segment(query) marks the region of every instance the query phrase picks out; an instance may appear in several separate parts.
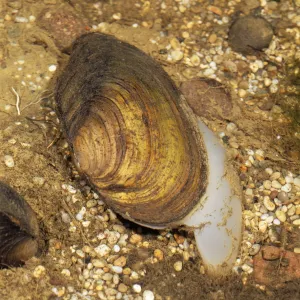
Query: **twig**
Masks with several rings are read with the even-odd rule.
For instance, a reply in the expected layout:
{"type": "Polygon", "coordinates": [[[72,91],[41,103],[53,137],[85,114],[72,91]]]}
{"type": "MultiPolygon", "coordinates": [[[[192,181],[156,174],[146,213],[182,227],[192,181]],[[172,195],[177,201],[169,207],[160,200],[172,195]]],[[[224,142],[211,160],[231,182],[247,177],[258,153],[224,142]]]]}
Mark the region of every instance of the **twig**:
{"type": "Polygon", "coordinates": [[[16,107],[18,116],[19,115],[21,114],[20,109],[19,105],[20,107],[20,97],[19,95],[13,87],[11,88],[13,92],[16,96],[17,97],[16,102],[16,107]]]}

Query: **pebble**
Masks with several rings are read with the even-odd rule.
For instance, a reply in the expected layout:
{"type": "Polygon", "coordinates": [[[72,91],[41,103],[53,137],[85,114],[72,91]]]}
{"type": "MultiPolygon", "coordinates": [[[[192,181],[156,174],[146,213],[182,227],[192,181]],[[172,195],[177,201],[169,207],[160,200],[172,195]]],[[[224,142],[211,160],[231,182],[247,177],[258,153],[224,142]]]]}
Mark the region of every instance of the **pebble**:
{"type": "Polygon", "coordinates": [[[178,261],[174,263],[174,269],[179,272],[180,271],[182,270],[183,265],[182,261],[178,261]]]}
{"type": "Polygon", "coordinates": [[[155,249],[154,252],[154,257],[158,259],[160,261],[162,261],[164,257],[163,251],[159,249],[155,249]]]}
{"type": "Polygon", "coordinates": [[[275,180],[279,179],[281,177],[281,173],[279,172],[274,172],[270,177],[270,178],[272,181],[275,180]]]}
{"type": "Polygon", "coordinates": [[[270,190],[272,186],[272,182],[269,180],[265,180],[263,183],[264,188],[268,190],[270,190]]]}
{"type": "Polygon", "coordinates": [[[293,225],[295,225],[300,226],[300,219],[297,219],[293,221],[293,225]]]}
{"type": "Polygon", "coordinates": [[[66,269],[63,269],[61,272],[61,274],[67,277],[70,277],[71,273],[70,274],[70,270],[66,269]]]}
{"type": "Polygon", "coordinates": [[[97,268],[102,268],[106,266],[107,264],[107,262],[103,259],[93,259],[92,262],[93,266],[97,268]]]}
{"type": "Polygon", "coordinates": [[[57,66],[53,64],[49,66],[48,69],[50,72],[55,72],[57,67],[57,66]]]}
{"type": "Polygon", "coordinates": [[[281,210],[277,210],[275,213],[277,218],[282,222],[285,222],[286,220],[286,214],[281,210]]]}
{"type": "Polygon", "coordinates": [[[268,226],[266,221],[260,221],[258,225],[259,229],[262,233],[265,233],[267,229],[268,226]]]}
{"type": "Polygon", "coordinates": [[[280,225],[281,223],[279,219],[275,218],[273,222],[274,225],[280,225]]]}
{"type": "Polygon", "coordinates": [[[294,253],[300,254],[300,247],[296,247],[295,249],[294,247],[294,253]]]}
{"type": "Polygon", "coordinates": [[[272,187],[277,189],[281,189],[282,185],[276,180],[273,180],[272,183],[272,187]]]}
{"type": "Polygon", "coordinates": [[[281,190],[287,193],[289,193],[292,189],[292,185],[289,183],[287,183],[281,187],[281,190]]]}
{"type": "Polygon", "coordinates": [[[153,292],[149,290],[145,290],[143,293],[143,300],[154,300],[155,298],[153,292]]]}
{"type": "Polygon", "coordinates": [[[128,289],[128,288],[124,283],[120,283],[118,287],[118,291],[122,293],[125,293],[128,289]]]}
{"type": "Polygon", "coordinates": [[[292,216],[295,215],[296,211],[296,208],[293,204],[288,210],[287,212],[288,216],[292,216]]]}
{"type": "Polygon", "coordinates": [[[123,268],[119,266],[112,266],[111,268],[113,272],[117,273],[118,274],[122,274],[123,270],[123,268]]]}
{"type": "Polygon", "coordinates": [[[134,284],[132,287],[134,292],[136,293],[140,293],[141,291],[141,285],[137,284],[134,284]]]}
{"type": "Polygon", "coordinates": [[[294,185],[298,187],[300,187],[300,177],[298,177],[294,179],[294,185]]]}
{"type": "Polygon", "coordinates": [[[172,60],[176,61],[180,61],[183,57],[183,52],[179,50],[174,50],[172,51],[171,52],[171,56],[172,60]]]}
{"type": "Polygon", "coordinates": [[[257,254],[259,251],[261,247],[259,244],[253,244],[251,248],[249,250],[249,254],[253,256],[257,254]]]}
{"type": "Polygon", "coordinates": [[[130,237],[129,242],[133,244],[137,244],[142,241],[142,236],[138,234],[134,234],[130,237]]]}
{"type": "Polygon", "coordinates": [[[270,200],[269,196],[265,196],[263,202],[264,206],[270,211],[273,211],[275,208],[276,207],[274,203],[270,200]]]}
{"type": "Polygon", "coordinates": [[[95,249],[96,252],[102,257],[103,257],[109,254],[110,250],[111,250],[110,247],[106,246],[108,245],[102,244],[98,246],[95,249]]]}
{"type": "Polygon", "coordinates": [[[289,200],[288,194],[286,192],[282,191],[280,192],[279,192],[277,196],[278,200],[279,200],[284,203],[289,200]]]}
{"type": "Polygon", "coordinates": [[[4,158],[4,162],[7,167],[12,168],[15,166],[14,160],[12,156],[8,155],[5,155],[4,158]]]}
{"type": "Polygon", "coordinates": [[[39,278],[45,275],[46,271],[45,267],[41,265],[40,265],[36,267],[33,272],[33,275],[35,278],[39,278]]]}
{"type": "Polygon", "coordinates": [[[126,257],[125,256],[121,256],[114,261],[114,265],[117,266],[124,267],[126,265],[127,261],[126,257]]]}
{"type": "Polygon", "coordinates": [[[18,16],[15,17],[15,22],[18,23],[28,23],[29,20],[27,19],[29,18],[18,16]]]}

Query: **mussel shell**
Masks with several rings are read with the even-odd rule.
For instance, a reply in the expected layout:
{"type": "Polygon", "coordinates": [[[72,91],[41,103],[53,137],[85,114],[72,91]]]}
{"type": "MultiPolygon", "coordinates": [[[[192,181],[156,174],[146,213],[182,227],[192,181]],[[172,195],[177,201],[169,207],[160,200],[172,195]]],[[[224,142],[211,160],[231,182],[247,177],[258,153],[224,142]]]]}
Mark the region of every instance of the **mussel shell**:
{"type": "Polygon", "coordinates": [[[39,229],[37,220],[35,214],[31,208],[19,194],[9,186],[1,181],[0,184],[0,267],[15,266],[20,266],[27,260],[36,254],[38,247],[37,238],[39,234],[39,229]]]}
{"type": "Polygon", "coordinates": [[[204,193],[207,183],[207,159],[202,140],[195,117],[174,83],[158,63],[145,53],[133,46],[108,35],[97,33],[89,33],[76,40],[68,63],[58,80],[56,91],[58,114],[68,141],[72,148],[77,166],[107,203],[111,207],[126,218],[150,227],[165,226],[172,226],[188,214],[204,193]]]}

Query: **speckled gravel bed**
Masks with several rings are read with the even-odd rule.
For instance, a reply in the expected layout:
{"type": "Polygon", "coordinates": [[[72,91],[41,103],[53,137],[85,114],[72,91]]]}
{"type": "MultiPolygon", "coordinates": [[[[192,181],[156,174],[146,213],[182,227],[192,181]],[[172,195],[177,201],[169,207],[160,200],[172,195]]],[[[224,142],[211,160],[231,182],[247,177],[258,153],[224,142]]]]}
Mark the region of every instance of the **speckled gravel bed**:
{"type": "MultiPolygon", "coordinates": [[[[157,46],[160,51],[152,55],[161,61],[163,65],[179,65],[171,76],[178,82],[185,81],[197,76],[215,79],[224,84],[245,107],[262,119],[270,122],[274,120],[284,126],[289,122],[281,107],[269,99],[271,95],[285,97],[289,88],[285,83],[285,71],[283,64],[300,59],[300,1],[267,1],[263,0],[241,1],[210,1],[178,0],[174,1],[158,1],[154,8],[149,1],[136,1],[134,10],[139,12],[139,20],[128,21],[124,11],[116,11],[102,22],[89,24],[93,31],[110,32],[114,27],[108,23],[125,24],[134,28],[152,29],[157,34],[148,42],[157,46]],[[271,24],[278,25],[274,36],[268,49],[255,55],[243,55],[232,50],[227,41],[228,27],[237,12],[247,13],[256,7],[271,24]],[[156,8],[156,19],[142,18],[156,8]],[[168,12],[172,17],[169,23],[162,26],[162,21],[168,12]]],[[[153,239],[146,238],[139,227],[131,227],[106,206],[96,193],[80,177],[69,161],[70,155],[67,144],[62,139],[56,145],[71,170],[70,175],[60,187],[62,195],[60,200],[62,204],[58,217],[68,227],[69,235],[81,235],[82,242],[66,248],[64,242],[54,239],[49,241],[48,257],[52,259],[58,271],[70,284],[52,284],[50,288],[53,295],[61,299],[133,299],[138,300],[169,299],[153,290],[145,289],[142,283],[146,273],[144,268],[128,262],[128,255],[136,249],[147,250],[144,263],[158,264],[167,258],[178,255],[182,258],[174,263],[174,272],[181,272],[185,265],[185,261],[199,257],[192,236],[166,231],[159,232],[153,239]],[[65,257],[72,257],[70,262],[65,257]]],[[[251,147],[240,141],[244,133],[236,123],[224,121],[219,123],[213,128],[225,144],[239,171],[245,198],[243,215],[244,221],[244,229],[240,255],[233,270],[242,277],[245,284],[253,269],[253,258],[260,250],[261,246],[269,243],[281,245],[283,228],[300,228],[300,174],[296,173],[270,162],[266,157],[267,149],[251,147]]],[[[27,61],[25,56],[14,62],[14,79],[34,93],[44,90],[57,68],[58,62],[54,60],[31,73],[27,73],[27,61]]],[[[0,15],[0,28],[4,28],[14,22],[24,30],[29,30],[35,24],[37,17],[22,9],[21,1],[10,1],[4,16],[0,15]]],[[[55,124],[51,136],[54,140],[59,126],[53,109],[43,108],[44,119],[55,124]]],[[[103,13],[103,5],[101,1],[86,8],[97,22],[103,13]]],[[[15,163],[14,154],[4,153],[2,160],[6,167],[13,170],[15,163]]],[[[48,271],[42,264],[36,266],[32,272],[34,278],[43,278],[48,271]]],[[[43,187],[46,179],[40,175],[31,179],[35,187],[43,187]]],[[[16,110],[15,104],[10,103],[0,109],[10,113],[16,110]]],[[[19,144],[12,136],[8,143],[20,147],[31,147],[25,143],[19,144]]],[[[35,98],[29,105],[44,103],[39,93],[39,97],[35,98]]],[[[205,275],[205,270],[200,261],[198,271],[205,275]]],[[[291,249],[296,253],[300,253],[300,244],[291,249]]],[[[55,5],[58,1],[45,1],[44,4],[55,5]]],[[[300,139],[300,132],[294,132],[294,139],[300,139]]],[[[20,126],[23,122],[16,122],[13,126],[20,126]]],[[[281,140],[281,136],[277,134],[276,139],[281,140]]],[[[37,117],[28,113],[29,118],[37,117]]]]}

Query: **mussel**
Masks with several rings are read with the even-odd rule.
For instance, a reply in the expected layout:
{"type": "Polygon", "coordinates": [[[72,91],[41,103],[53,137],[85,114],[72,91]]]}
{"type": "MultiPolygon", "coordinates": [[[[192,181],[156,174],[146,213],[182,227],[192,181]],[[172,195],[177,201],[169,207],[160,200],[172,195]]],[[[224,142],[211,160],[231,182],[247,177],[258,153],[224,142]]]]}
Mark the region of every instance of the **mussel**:
{"type": "Polygon", "coordinates": [[[74,42],[69,62],[58,78],[55,95],[58,113],[65,134],[73,153],[75,163],[80,171],[111,208],[124,217],[139,224],[156,229],[177,227],[183,225],[195,230],[196,241],[203,259],[210,271],[219,274],[230,270],[238,252],[241,236],[241,194],[234,170],[227,165],[225,152],[218,140],[203,122],[194,115],[183,96],[168,75],[156,61],[137,48],[112,36],[99,33],[89,33],[80,37],[74,42]]]}
{"type": "Polygon", "coordinates": [[[8,185],[0,181],[0,267],[19,266],[36,254],[38,250],[38,244],[37,240],[39,233],[38,221],[34,212],[24,199],[13,189],[8,185]]]}

